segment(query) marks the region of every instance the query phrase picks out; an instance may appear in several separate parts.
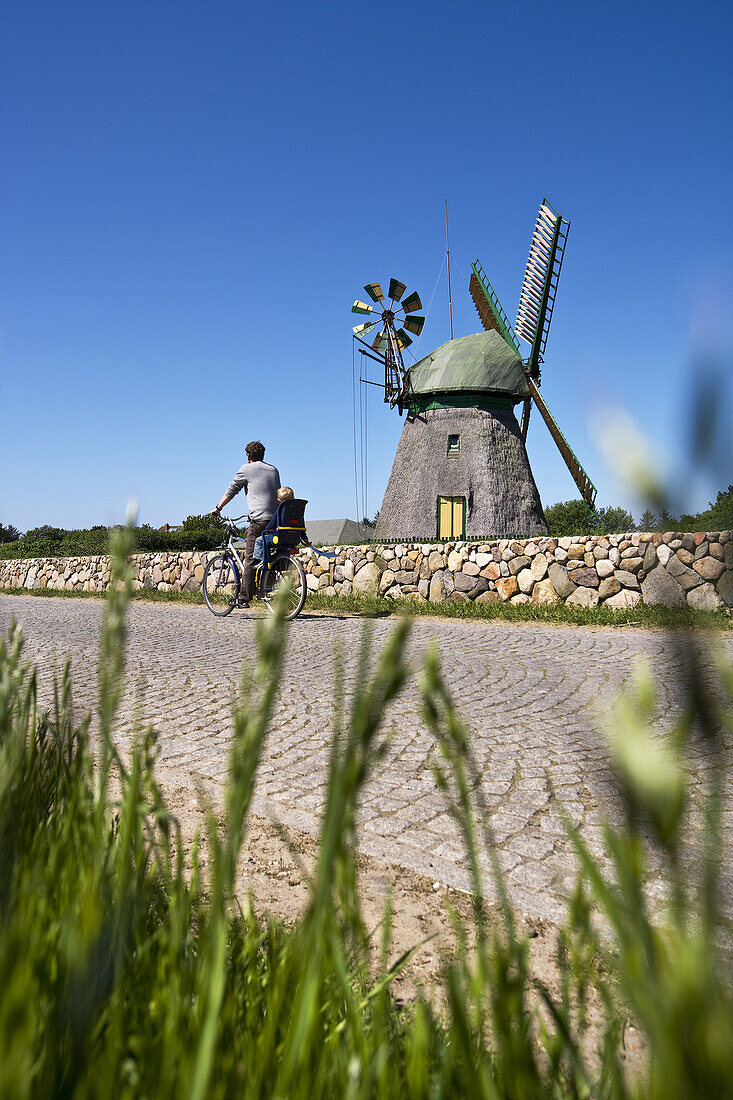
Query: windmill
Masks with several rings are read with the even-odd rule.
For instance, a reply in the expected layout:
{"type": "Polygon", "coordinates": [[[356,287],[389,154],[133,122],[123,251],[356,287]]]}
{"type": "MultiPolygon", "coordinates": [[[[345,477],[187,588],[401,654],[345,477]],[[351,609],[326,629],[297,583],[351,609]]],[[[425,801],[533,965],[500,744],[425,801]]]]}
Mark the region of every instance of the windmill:
{"type": "Polygon", "coordinates": [[[357,300],[353,303],[352,312],[373,318],[354,327],[353,334],[362,343],[378,328],[370,344],[375,354],[363,352],[384,365],[385,379],[384,384],[385,400],[393,408],[396,404],[401,414],[405,403],[408,377],[402,358],[402,350],[413,343],[408,331],[419,336],[425,323],[425,318],[414,313],[423,307],[418,292],[413,292],[405,297],[406,285],[391,277],[389,287],[389,300],[387,306],[379,283],[366,284],[364,289],[374,305],[357,300]]]}
{"type": "MultiPolygon", "coordinates": [[[[469,289],[485,331],[450,340],[405,370],[401,353],[410,319],[412,295],[402,303],[406,315],[403,329],[396,329],[394,304],[404,291],[403,283],[390,283],[390,304],[386,309],[377,283],[365,287],[376,307],[356,301],[353,308],[374,318],[353,330],[360,342],[381,323],[381,327],[365,354],[385,364],[385,400],[407,413],[377,525],[377,537],[388,539],[532,536],[547,534],[547,526],[525,446],[531,405],[536,404],[585,499],[592,507],[596,491],[554,420],[539,392],[540,376],[569,225],[544,199],[535,226],[514,330],[478,260],[473,263],[469,289]],[[529,354],[523,358],[518,340],[529,344],[529,354]],[[513,409],[522,402],[521,428],[513,409]]],[[[414,318],[422,330],[423,318],[414,318]]]]}

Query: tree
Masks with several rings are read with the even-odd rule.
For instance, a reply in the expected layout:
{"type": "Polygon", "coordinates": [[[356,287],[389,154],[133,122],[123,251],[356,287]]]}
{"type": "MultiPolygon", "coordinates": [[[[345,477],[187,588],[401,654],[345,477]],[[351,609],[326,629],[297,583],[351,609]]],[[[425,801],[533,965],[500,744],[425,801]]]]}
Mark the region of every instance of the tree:
{"type": "Polygon", "coordinates": [[[0,544],[10,543],[16,541],[20,538],[21,533],[17,528],[12,525],[5,526],[0,523],[0,544]]]}
{"type": "Polygon", "coordinates": [[[201,515],[192,515],[187,517],[183,522],[182,528],[184,532],[209,531],[219,532],[224,528],[225,524],[220,515],[213,515],[208,513],[201,515]]]}
{"type": "Polygon", "coordinates": [[[545,515],[551,535],[556,537],[575,536],[603,533],[617,533],[634,530],[635,526],[632,514],[622,507],[607,506],[594,511],[585,500],[580,499],[557,503],[545,509],[545,515]]]}
{"type": "Polygon", "coordinates": [[[659,517],[657,524],[657,530],[660,532],[675,531],[680,524],[680,518],[662,508],[659,517]]]}
{"type": "Polygon", "coordinates": [[[710,502],[707,510],[695,515],[681,515],[680,524],[683,529],[690,531],[716,531],[733,529],[733,485],[729,485],[726,491],[718,491],[715,503],[710,502]]]}
{"type": "Polygon", "coordinates": [[[733,483],[724,491],[719,491],[715,503],[710,503],[709,519],[706,525],[706,530],[733,530],[733,483]]]}
{"type": "Polygon", "coordinates": [[[64,529],[55,528],[49,525],[43,525],[43,526],[27,531],[25,535],[25,540],[40,540],[48,542],[57,543],[61,541],[66,533],[64,529]]]}
{"type": "Polygon", "coordinates": [[[545,509],[545,514],[550,534],[557,537],[587,534],[591,532],[593,512],[585,500],[572,500],[554,504],[545,509]]]}
{"type": "Polygon", "coordinates": [[[635,530],[635,523],[632,514],[622,507],[609,506],[598,509],[596,516],[595,530],[600,533],[620,533],[635,530]]]}
{"type": "Polygon", "coordinates": [[[654,531],[657,527],[659,521],[656,515],[650,510],[647,508],[640,518],[639,523],[639,530],[647,532],[654,531]]]}

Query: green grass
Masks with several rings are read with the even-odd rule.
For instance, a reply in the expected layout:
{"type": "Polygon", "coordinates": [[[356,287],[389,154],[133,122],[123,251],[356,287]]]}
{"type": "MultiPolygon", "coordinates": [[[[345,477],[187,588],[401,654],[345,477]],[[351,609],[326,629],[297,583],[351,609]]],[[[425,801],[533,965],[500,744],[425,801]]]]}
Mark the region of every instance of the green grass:
{"type": "MultiPolygon", "coordinates": [[[[160,603],[179,603],[197,605],[204,605],[204,600],[201,591],[189,592],[183,592],[172,590],[160,590],[146,588],[130,592],[130,601],[138,601],[160,603]]],[[[20,587],[5,589],[0,589],[0,595],[18,595],[42,598],[81,599],[106,600],[107,596],[106,592],[91,592],[50,589],[28,589],[20,587]]]]}
{"type": "Polygon", "coordinates": [[[401,619],[374,664],[366,623],[352,708],[346,710],[340,663],[333,688],[334,726],[326,802],[307,911],[294,930],[257,915],[250,901],[235,897],[237,867],[260,757],[278,687],[287,628],[278,614],[258,622],[256,668],[243,676],[235,700],[223,825],[209,809],[205,833],[186,863],[181,837],[155,779],[156,735],[141,726],[130,759],[120,759],[111,733],[123,691],[125,611],[132,587],[122,534],[105,609],[100,658],[97,751],[92,754],[89,720],[74,722],[67,665],[50,714],[37,709],[35,669],[23,663],[21,633],[14,625],[0,647],[0,1096],[23,1097],[336,1097],[624,1098],[724,1098],[733,1095],[733,1001],[721,903],[722,747],[733,732],[733,670],[715,650],[711,653],[727,692],[725,707],[702,694],[699,650],[690,644],[687,655],[694,692],[677,726],[661,739],[655,729],[655,696],[652,676],[643,673],[609,713],[607,734],[622,793],[623,824],[603,831],[612,872],[604,873],[568,821],[582,871],[561,932],[562,991],[557,997],[531,979],[531,941],[519,935],[493,844],[469,732],[454,707],[434,650],[427,655],[418,682],[424,721],[436,741],[434,776],[462,833],[475,894],[470,928],[453,913],[457,951],[444,961],[441,1010],[423,993],[407,1010],[394,1003],[390,980],[410,962],[410,952],[390,964],[391,903],[384,909],[377,964],[361,910],[356,871],[356,813],[364,783],[385,750],[384,713],[410,675],[404,652],[411,625],[401,619]],[[690,867],[685,829],[691,825],[685,750],[694,723],[696,760],[706,751],[715,762],[698,805],[697,856],[690,867]],[[629,1015],[644,1037],[648,1062],[634,1083],[627,1081],[621,1055],[622,1025],[629,1015]],[[643,895],[651,859],[667,881],[667,908],[661,920],[652,921],[643,895]],[[491,924],[482,903],[481,851],[490,858],[501,916],[491,924]],[[601,1007],[593,1056],[587,1050],[588,1003],[593,989],[601,1007]]]}
{"type": "Polygon", "coordinates": [[[373,616],[398,615],[407,610],[412,617],[437,617],[458,619],[599,626],[637,626],[667,629],[714,628],[731,629],[733,625],[730,611],[723,609],[709,613],[696,611],[690,608],[668,608],[658,605],[644,605],[623,609],[570,607],[560,603],[552,605],[530,604],[515,605],[510,603],[478,604],[472,601],[450,602],[426,602],[414,600],[397,601],[354,594],[347,596],[327,596],[309,592],[306,609],[330,611],[340,611],[373,616]]]}
{"type": "MultiPolygon", "coordinates": [[[[309,592],[304,610],[358,615],[368,617],[400,616],[406,609],[412,617],[435,617],[466,620],[559,624],[583,626],[640,627],[649,629],[680,630],[700,629],[733,630],[733,614],[730,609],[720,609],[714,612],[701,612],[688,608],[668,608],[658,605],[613,610],[602,607],[592,608],[569,607],[563,604],[547,605],[515,605],[508,603],[478,605],[473,602],[425,602],[413,600],[397,601],[354,594],[346,596],[327,596],[309,592]]],[[[204,605],[201,592],[160,591],[148,588],[130,593],[133,601],[204,605]]],[[[105,599],[105,593],[44,589],[0,589],[0,594],[45,597],[105,599]]]]}

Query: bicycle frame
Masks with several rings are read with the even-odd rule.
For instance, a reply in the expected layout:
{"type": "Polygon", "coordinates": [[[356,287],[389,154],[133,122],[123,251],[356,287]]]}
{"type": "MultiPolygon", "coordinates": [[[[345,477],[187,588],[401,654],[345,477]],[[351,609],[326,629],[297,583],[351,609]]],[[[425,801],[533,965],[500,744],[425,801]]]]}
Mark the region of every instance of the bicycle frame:
{"type": "MultiPolygon", "coordinates": [[[[227,541],[221,543],[221,549],[231,553],[235,561],[235,567],[239,571],[240,584],[244,577],[244,561],[240,556],[234,543],[233,528],[238,521],[250,517],[245,515],[231,519],[222,516],[229,529],[227,541]]],[[[260,596],[264,596],[264,589],[262,567],[265,561],[259,561],[254,568],[254,576],[256,592],[260,596]]],[[[267,567],[268,572],[271,564],[268,560],[267,567]]],[[[298,551],[292,550],[293,554],[298,551]]]]}
{"type": "MultiPolygon", "coordinates": [[[[279,545],[279,536],[272,536],[273,547],[263,538],[264,554],[254,567],[254,592],[248,597],[262,599],[271,612],[275,610],[278,592],[285,591],[284,618],[289,621],[299,615],[304,605],[308,590],[303,565],[298,559],[298,542],[294,546],[291,532],[300,531],[299,527],[277,529],[286,532],[283,545],[279,545]]],[[[245,574],[246,553],[241,552],[241,534],[236,525],[246,517],[242,516],[234,518],[222,517],[228,529],[218,549],[206,562],[202,586],[205,601],[211,613],[219,617],[226,616],[237,606],[249,606],[241,597],[241,583],[245,574]],[[224,597],[224,607],[215,607],[214,603],[222,603],[218,597],[224,597]]]]}
{"type": "Polygon", "coordinates": [[[240,582],[244,575],[244,562],[237,552],[237,548],[234,544],[234,539],[233,530],[235,523],[245,518],[250,517],[243,515],[232,520],[227,517],[222,517],[228,528],[228,538],[221,545],[221,549],[231,552],[236,564],[239,574],[240,582]]]}

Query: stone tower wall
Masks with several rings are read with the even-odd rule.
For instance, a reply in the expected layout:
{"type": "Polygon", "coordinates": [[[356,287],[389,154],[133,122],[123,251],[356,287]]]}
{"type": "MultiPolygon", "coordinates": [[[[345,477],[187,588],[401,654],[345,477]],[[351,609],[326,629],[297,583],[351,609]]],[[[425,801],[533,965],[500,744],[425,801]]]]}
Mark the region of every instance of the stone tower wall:
{"type": "Polygon", "coordinates": [[[450,408],[409,414],[404,425],[380,513],[375,537],[385,539],[420,539],[436,537],[436,506],[438,496],[462,496],[466,498],[466,537],[526,537],[547,535],[547,528],[539,496],[516,418],[510,409],[490,411],[476,408],[450,408]],[[455,458],[446,454],[449,434],[460,435],[460,453],[455,458]]]}

